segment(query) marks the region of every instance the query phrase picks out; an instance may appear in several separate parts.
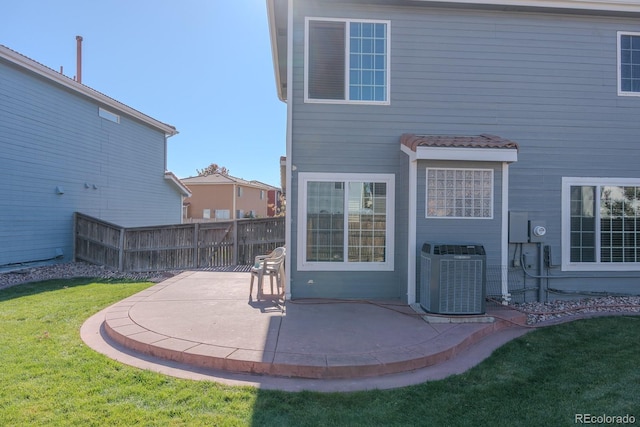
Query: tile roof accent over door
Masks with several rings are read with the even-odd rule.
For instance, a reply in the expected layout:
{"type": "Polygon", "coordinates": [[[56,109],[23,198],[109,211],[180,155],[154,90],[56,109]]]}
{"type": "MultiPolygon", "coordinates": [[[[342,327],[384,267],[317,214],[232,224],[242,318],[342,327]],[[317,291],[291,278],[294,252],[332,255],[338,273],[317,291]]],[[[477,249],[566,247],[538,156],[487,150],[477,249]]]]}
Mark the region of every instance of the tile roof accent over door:
{"type": "Polygon", "coordinates": [[[493,148],[518,149],[518,144],[510,140],[502,138],[498,136],[483,134],[475,136],[436,135],[426,135],[404,134],[400,138],[401,143],[415,152],[418,147],[453,147],[476,148],[493,148]]]}
{"type": "Polygon", "coordinates": [[[517,161],[518,146],[516,142],[497,136],[485,134],[473,136],[447,135],[426,135],[404,134],[400,138],[401,148],[414,159],[451,160],[480,161],[500,161],[513,162],[517,161]]]}

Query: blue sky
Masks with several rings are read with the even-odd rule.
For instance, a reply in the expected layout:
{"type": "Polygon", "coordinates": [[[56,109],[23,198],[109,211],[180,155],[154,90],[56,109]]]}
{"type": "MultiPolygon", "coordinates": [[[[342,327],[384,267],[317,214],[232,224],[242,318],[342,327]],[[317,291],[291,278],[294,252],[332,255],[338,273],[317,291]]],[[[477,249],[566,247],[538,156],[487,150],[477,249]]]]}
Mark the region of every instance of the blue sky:
{"type": "Polygon", "coordinates": [[[265,0],[22,0],[3,3],[0,43],[58,71],[62,65],[65,75],[72,77],[76,74],[76,34],[83,37],[83,83],[156,119],[175,126],[180,133],[168,140],[168,169],[181,178],[194,175],[196,171],[214,162],[227,167],[232,175],[250,180],[256,179],[279,187],[279,157],[285,154],[286,105],[277,99],[270,45],[265,0]]]}

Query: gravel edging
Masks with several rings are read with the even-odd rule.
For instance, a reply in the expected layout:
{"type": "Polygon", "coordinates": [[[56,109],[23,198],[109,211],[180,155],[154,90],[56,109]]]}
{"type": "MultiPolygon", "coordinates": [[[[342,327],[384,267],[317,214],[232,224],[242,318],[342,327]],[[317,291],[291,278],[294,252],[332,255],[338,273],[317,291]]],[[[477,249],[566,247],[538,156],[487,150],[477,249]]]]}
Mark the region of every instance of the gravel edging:
{"type": "MultiPolygon", "coordinates": [[[[527,313],[527,324],[532,325],[543,323],[550,323],[573,316],[580,316],[592,313],[627,313],[640,314],[640,296],[606,296],[608,297],[587,298],[576,300],[559,300],[544,303],[536,302],[513,304],[508,307],[527,313]]],[[[0,273],[0,289],[26,283],[54,279],[86,277],[105,279],[126,279],[140,281],[160,282],[177,274],[182,271],[173,271],[138,273],[124,273],[102,266],[95,265],[84,262],[72,262],[39,267],[34,267],[0,273]]]]}
{"type": "Polygon", "coordinates": [[[559,320],[575,316],[581,316],[587,314],[605,313],[612,314],[628,313],[631,314],[640,314],[640,296],[608,296],[604,297],[585,298],[578,300],[559,300],[543,303],[537,302],[523,303],[510,305],[510,307],[527,314],[527,324],[532,325],[542,323],[552,323],[559,320]]]}
{"type": "Polygon", "coordinates": [[[128,279],[138,281],[146,281],[159,282],[180,273],[180,271],[148,272],[144,273],[125,273],[102,266],[95,265],[83,262],[72,262],[46,266],[26,268],[7,272],[0,273],[0,289],[2,289],[21,284],[46,280],[86,277],[105,279],[128,279]]]}

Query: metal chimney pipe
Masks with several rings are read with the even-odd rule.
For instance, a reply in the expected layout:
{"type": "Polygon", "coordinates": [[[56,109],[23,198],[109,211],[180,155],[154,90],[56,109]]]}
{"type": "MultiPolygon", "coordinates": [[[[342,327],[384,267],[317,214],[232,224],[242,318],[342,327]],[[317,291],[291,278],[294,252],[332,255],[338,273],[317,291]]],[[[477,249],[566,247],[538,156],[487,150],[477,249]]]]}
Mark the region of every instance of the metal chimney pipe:
{"type": "Polygon", "coordinates": [[[82,83],[82,43],[83,39],[80,35],[76,36],[77,46],[77,72],[76,79],[78,83],[82,83]]]}

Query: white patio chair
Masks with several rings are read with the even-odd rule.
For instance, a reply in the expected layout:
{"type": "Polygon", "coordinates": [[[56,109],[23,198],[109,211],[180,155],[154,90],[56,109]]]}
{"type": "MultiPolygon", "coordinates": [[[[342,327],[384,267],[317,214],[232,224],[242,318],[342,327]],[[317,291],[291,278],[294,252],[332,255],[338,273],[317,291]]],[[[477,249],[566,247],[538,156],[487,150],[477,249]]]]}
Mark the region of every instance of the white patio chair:
{"type": "Polygon", "coordinates": [[[275,276],[279,296],[281,293],[281,288],[283,288],[284,267],[285,255],[286,252],[284,247],[277,247],[274,251],[267,255],[260,255],[255,257],[254,265],[251,269],[250,299],[252,295],[254,280],[257,276],[257,300],[261,299],[263,295],[263,278],[268,275],[270,279],[271,289],[271,294],[273,294],[273,280],[275,276]]]}

